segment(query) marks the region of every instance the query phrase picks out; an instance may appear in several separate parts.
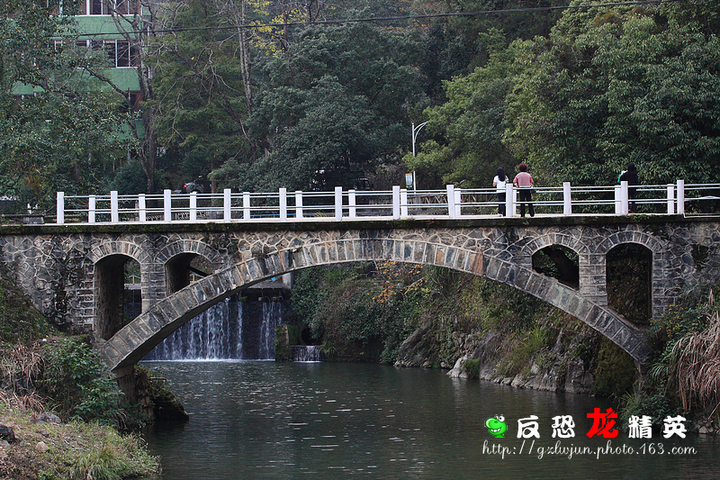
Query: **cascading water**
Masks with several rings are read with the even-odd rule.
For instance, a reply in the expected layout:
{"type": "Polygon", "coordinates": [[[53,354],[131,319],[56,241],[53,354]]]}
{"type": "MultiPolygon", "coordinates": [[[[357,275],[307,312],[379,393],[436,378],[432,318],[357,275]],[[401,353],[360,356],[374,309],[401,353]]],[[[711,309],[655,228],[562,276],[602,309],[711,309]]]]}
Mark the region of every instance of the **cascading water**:
{"type": "Polygon", "coordinates": [[[156,346],[144,359],[149,360],[273,360],[275,356],[275,337],[276,327],[280,324],[283,310],[283,303],[279,301],[246,302],[240,300],[237,296],[233,296],[205,311],[188,322],[156,346]]]}
{"type": "Polygon", "coordinates": [[[280,323],[282,311],[282,303],[275,301],[270,302],[266,301],[262,303],[262,319],[260,331],[260,339],[258,347],[258,359],[273,359],[275,354],[275,334],[277,325],[280,323]]]}
{"type": "Polygon", "coordinates": [[[297,362],[321,362],[321,354],[319,346],[302,345],[292,345],[292,361],[297,362]]]}

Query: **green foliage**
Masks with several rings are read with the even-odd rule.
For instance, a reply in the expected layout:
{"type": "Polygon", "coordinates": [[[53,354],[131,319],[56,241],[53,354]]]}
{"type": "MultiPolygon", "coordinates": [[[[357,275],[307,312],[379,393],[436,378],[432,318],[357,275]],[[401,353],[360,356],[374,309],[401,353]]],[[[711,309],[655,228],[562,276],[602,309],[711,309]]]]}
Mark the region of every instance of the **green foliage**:
{"type": "Polygon", "coordinates": [[[543,354],[547,349],[547,345],[549,338],[548,332],[544,326],[540,325],[535,325],[529,330],[516,332],[507,342],[508,351],[503,357],[498,367],[499,372],[506,376],[514,376],[524,371],[527,372],[533,358],[537,358],[543,354]]]}
{"type": "MultiPolygon", "coordinates": [[[[127,155],[127,149],[132,143],[127,138],[121,139],[121,125],[125,117],[119,109],[117,97],[102,92],[100,88],[88,92],[99,85],[91,81],[79,66],[85,65],[69,45],[75,45],[75,33],[72,17],[53,15],[61,2],[35,2],[24,0],[14,0],[0,4],[0,18],[13,20],[0,22],[0,179],[0,193],[18,198],[21,205],[29,203],[45,208],[54,201],[57,189],[71,193],[93,193],[103,189],[104,182],[112,172],[112,164],[127,155]],[[62,40],[62,44],[54,45],[50,38],[62,40]]],[[[68,13],[72,13],[73,4],[62,4],[68,13]]]]}
{"type": "Polygon", "coordinates": [[[565,181],[582,184],[614,184],[619,172],[627,162],[635,162],[643,184],[664,184],[678,178],[691,179],[695,182],[716,182],[719,176],[710,167],[720,151],[720,132],[711,118],[720,118],[720,104],[713,98],[720,82],[720,43],[716,37],[701,34],[667,22],[653,11],[631,7],[614,7],[566,11],[549,36],[517,45],[516,63],[524,67],[516,78],[515,88],[508,97],[506,142],[518,155],[532,164],[543,183],[554,184],[565,181]]]}
{"type": "Polygon", "coordinates": [[[274,189],[278,187],[323,190],[336,186],[354,187],[355,180],[365,172],[373,172],[379,161],[395,154],[399,146],[407,144],[406,104],[420,94],[417,72],[409,66],[405,53],[407,42],[405,37],[392,30],[386,30],[366,24],[353,24],[339,27],[312,26],[298,33],[285,55],[267,57],[262,68],[264,87],[256,98],[255,108],[249,121],[249,133],[266,153],[259,158],[235,158],[213,173],[213,178],[227,185],[244,189],[274,189]]]}
{"type": "Polygon", "coordinates": [[[16,408],[10,408],[3,403],[0,407],[0,418],[3,424],[13,425],[16,431],[22,431],[25,438],[42,440],[48,447],[47,451],[41,452],[35,449],[36,441],[20,441],[7,450],[5,460],[0,466],[0,476],[4,479],[39,479],[48,480],[71,479],[85,480],[90,478],[97,479],[153,478],[160,473],[160,465],[158,459],[149,455],[145,443],[136,435],[122,435],[110,427],[94,423],[70,422],[61,424],[43,423],[32,423],[32,412],[16,408]]]}
{"type": "MultiPolygon", "coordinates": [[[[473,301],[477,308],[481,309],[487,328],[492,328],[505,332],[515,332],[528,330],[533,327],[535,318],[541,318],[550,312],[550,306],[538,299],[529,295],[519,294],[517,290],[512,287],[492,281],[477,279],[477,296],[473,301]]],[[[468,288],[468,294],[473,295],[473,291],[468,288]]]]}
{"type": "Polygon", "coordinates": [[[148,474],[158,469],[157,460],[149,455],[144,447],[144,443],[137,437],[130,435],[121,436],[109,429],[102,432],[107,436],[106,441],[95,448],[89,449],[78,455],[74,460],[69,478],[80,480],[90,478],[101,480],[121,480],[125,478],[148,474]]]}
{"type": "Polygon", "coordinates": [[[619,413],[624,426],[627,426],[628,419],[632,416],[650,416],[655,427],[661,427],[664,419],[668,416],[675,416],[681,413],[678,405],[673,402],[671,398],[664,394],[650,394],[643,392],[628,394],[622,397],[622,406],[619,413]]]}
{"type": "Polygon", "coordinates": [[[471,379],[478,378],[479,372],[479,359],[468,359],[462,363],[461,367],[461,371],[467,374],[467,378],[471,379]]]}
{"type": "Polygon", "coordinates": [[[47,353],[43,379],[41,383],[48,395],[56,405],[59,411],[68,416],[85,421],[92,421],[115,426],[121,426],[123,414],[119,401],[122,394],[115,380],[111,377],[98,352],[92,349],[87,343],[74,339],[63,339],[57,342],[51,342],[46,347],[47,353]]]}
{"type": "Polygon", "coordinates": [[[369,264],[353,266],[317,268],[304,271],[297,278],[292,294],[293,305],[303,322],[310,327],[313,337],[322,343],[324,356],[340,360],[359,360],[392,363],[395,359],[399,346],[410,332],[418,313],[417,296],[422,282],[420,271],[412,266],[395,268],[395,265],[383,265],[375,272],[369,264]]]}
{"type": "Polygon", "coordinates": [[[513,53],[505,48],[503,33],[493,29],[490,33],[481,36],[483,43],[487,45],[490,55],[487,65],[463,77],[459,77],[444,83],[447,100],[444,104],[426,109],[424,114],[428,121],[426,131],[433,139],[425,142],[416,157],[409,154],[403,159],[411,168],[429,171],[441,177],[443,183],[461,184],[465,188],[488,187],[491,183],[497,168],[503,166],[509,175],[514,164],[511,153],[502,143],[502,135],[504,130],[505,98],[513,88],[513,53]]]}
{"type": "Polygon", "coordinates": [[[652,252],[640,245],[634,244],[619,245],[608,253],[606,262],[608,303],[615,311],[620,313],[627,319],[637,325],[649,326],[649,318],[651,314],[650,294],[652,259],[652,252]]]}
{"type": "Polygon", "coordinates": [[[594,383],[594,393],[600,396],[611,397],[619,399],[632,390],[636,376],[638,372],[633,359],[625,352],[605,337],[601,337],[600,348],[597,355],[597,363],[593,371],[594,383]]]}
{"type": "Polygon", "coordinates": [[[170,163],[165,169],[172,183],[178,186],[200,176],[204,177],[234,156],[249,154],[251,150],[245,129],[251,106],[246,100],[246,90],[251,88],[248,69],[251,62],[247,35],[257,34],[256,30],[244,31],[242,36],[232,32],[232,25],[243,24],[267,18],[260,5],[265,2],[248,2],[246,18],[236,18],[241,14],[232,2],[223,5],[192,0],[161,6],[159,17],[166,29],[181,27],[181,31],[157,37],[152,41],[152,50],[158,52],[154,59],[157,72],[153,84],[156,99],[153,103],[158,112],[152,121],[160,143],[168,149],[166,163],[170,163]]]}

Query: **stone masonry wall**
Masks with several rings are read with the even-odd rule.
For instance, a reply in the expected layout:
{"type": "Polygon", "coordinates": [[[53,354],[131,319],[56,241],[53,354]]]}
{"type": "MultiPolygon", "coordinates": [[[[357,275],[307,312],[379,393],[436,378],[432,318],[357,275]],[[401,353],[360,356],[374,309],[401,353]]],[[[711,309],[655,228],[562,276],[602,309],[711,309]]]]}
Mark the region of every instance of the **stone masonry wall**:
{"type": "Polygon", "coordinates": [[[96,272],[104,259],[116,255],[132,258],[140,264],[143,310],[147,311],[167,296],[166,262],[178,254],[195,254],[204,257],[216,273],[235,268],[245,272],[244,285],[284,272],[317,265],[362,260],[394,260],[448,267],[502,281],[544,299],[578,316],[598,322],[594,327],[619,337],[631,334],[610,326],[612,313],[604,313],[607,305],[605,256],[613,247],[625,243],[642,244],[652,252],[652,308],[655,315],[661,314],[688,289],[717,282],[720,277],[720,224],[715,221],[636,216],[620,222],[617,218],[600,217],[561,219],[499,219],[452,221],[329,222],[253,225],[239,223],[203,225],[192,224],[113,226],[49,226],[0,227],[0,250],[2,260],[40,311],[55,323],[90,333],[102,319],[97,318],[96,302],[99,289],[96,272]],[[562,245],[578,253],[580,271],[579,289],[574,291],[532,271],[532,254],[550,245],[562,245]]]}

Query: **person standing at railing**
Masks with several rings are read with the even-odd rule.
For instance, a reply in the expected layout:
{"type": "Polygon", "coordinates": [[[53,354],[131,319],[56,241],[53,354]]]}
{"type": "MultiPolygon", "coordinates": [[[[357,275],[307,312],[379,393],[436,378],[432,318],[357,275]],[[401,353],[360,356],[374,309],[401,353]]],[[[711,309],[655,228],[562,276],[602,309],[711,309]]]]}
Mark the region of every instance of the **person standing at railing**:
{"type": "Polygon", "coordinates": [[[530,216],[534,218],[534,208],[531,197],[533,191],[534,181],[532,177],[528,172],[528,167],[524,162],[518,165],[519,172],[515,177],[512,184],[519,189],[518,197],[519,197],[521,217],[525,217],[526,204],[527,203],[530,216]]]}
{"type": "Polygon", "coordinates": [[[497,168],[496,175],[493,180],[493,187],[497,187],[498,209],[498,213],[503,216],[505,215],[506,211],[506,186],[508,179],[502,167],[497,168]]]}
{"type": "Polygon", "coordinates": [[[618,179],[620,183],[627,181],[629,186],[628,191],[628,195],[630,200],[629,205],[629,213],[636,213],[636,205],[634,200],[636,197],[636,193],[637,189],[632,186],[639,185],[639,177],[634,163],[629,163],[627,166],[627,170],[622,173],[618,179]]]}

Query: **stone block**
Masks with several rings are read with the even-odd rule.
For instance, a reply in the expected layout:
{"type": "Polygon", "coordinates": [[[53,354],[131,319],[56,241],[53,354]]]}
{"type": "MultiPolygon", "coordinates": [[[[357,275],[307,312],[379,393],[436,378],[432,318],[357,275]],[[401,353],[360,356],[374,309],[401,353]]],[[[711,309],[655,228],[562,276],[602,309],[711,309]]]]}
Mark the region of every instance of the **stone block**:
{"type": "Polygon", "coordinates": [[[425,253],[426,244],[421,242],[415,242],[413,249],[413,263],[417,263],[420,264],[424,263],[425,253]]]}
{"type": "Polygon", "coordinates": [[[435,265],[436,256],[436,252],[437,246],[433,244],[426,244],[423,257],[423,263],[431,265],[435,265]]]}

